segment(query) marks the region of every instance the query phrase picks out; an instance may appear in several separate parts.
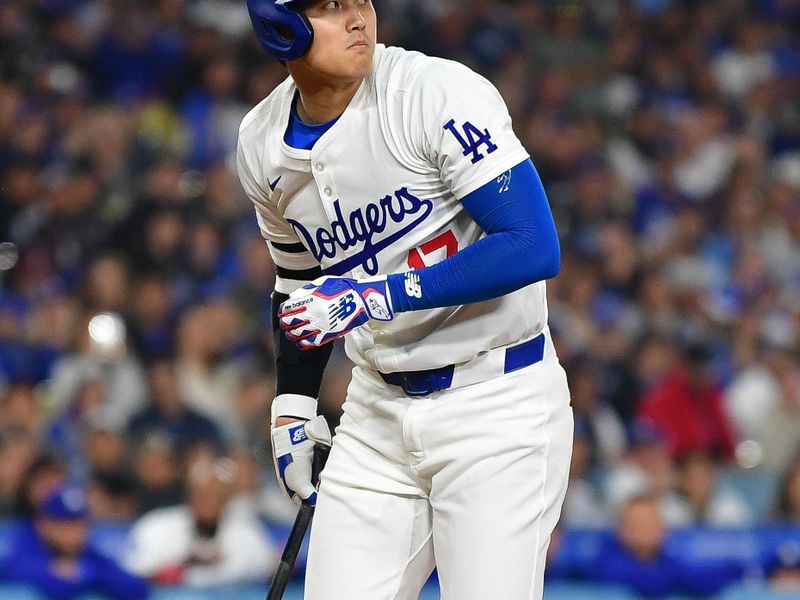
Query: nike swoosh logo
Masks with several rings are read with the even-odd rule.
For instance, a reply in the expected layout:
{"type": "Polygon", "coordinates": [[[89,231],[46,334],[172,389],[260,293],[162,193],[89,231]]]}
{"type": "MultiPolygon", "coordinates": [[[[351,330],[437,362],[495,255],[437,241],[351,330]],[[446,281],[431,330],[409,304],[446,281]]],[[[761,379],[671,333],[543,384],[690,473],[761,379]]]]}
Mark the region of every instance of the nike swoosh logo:
{"type": "Polygon", "coordinates": [[[276,187],[281,179],[282,176],[278,176],[273,182],[268,182],[269,187],[271,191],[274,191],[276,187]]]}

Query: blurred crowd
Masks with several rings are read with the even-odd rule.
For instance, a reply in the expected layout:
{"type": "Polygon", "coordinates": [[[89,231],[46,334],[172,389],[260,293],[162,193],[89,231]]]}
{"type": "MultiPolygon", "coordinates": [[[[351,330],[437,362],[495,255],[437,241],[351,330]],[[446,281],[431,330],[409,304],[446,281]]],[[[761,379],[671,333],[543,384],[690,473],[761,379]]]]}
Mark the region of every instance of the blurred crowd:
{"type": "MultiPolygon", "coordinates": [[[[790,0],[376,0],[381,41],[465,62],[497,84],[547,189],[562,242],[562,273],[548,285],[551,331],[570,381],[576,425],[572,475],[562,523],[566,528],[611,528],[634,503],[642,513],[654,502],[665,527],[750,526],[773,522],[800,524],[800,30],[800,3],[790,0]]],[[[136,543],[159,547],[159,527],[176,543],[157,568],[131,557],[130,566],[155,582],[204,581],[190,566],[226,563],[220,515],[229,514],[234,529],[259,519],[287,522],[294,508],[276,494],[266,433],[274,379],[269,299],[274,280],[273,266],[236,175],[234,158],[239,120],[287,75],[282,65],[259,50],[241,0],[16,0],[0,3],[0,516],[36,518],[55,485],[68,480],[82,485],[94,521],[134,522],[136,543]]],[[[338,349],[326,374],[320,409],[336,425],[351,365],[338,349]]],[[[255,538],[249,544],[266,565],[256,574],[265,578],[279,550],[255,538]]],[[[237,562],[241,578],[256,576],[237,562]]]]}

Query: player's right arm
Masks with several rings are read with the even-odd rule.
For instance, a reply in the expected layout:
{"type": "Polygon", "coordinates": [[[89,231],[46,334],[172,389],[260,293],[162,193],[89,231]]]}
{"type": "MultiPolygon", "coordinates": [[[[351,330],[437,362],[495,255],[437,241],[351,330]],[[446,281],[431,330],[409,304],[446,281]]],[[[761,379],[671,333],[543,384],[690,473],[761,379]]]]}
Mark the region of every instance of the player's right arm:
{"type": "Polygon", "coordinates": [[[276,268],[276,281],[271,300],[277,383],[276,394],[271,407],[271,435],[274,465],[279,483],[284,493],[295,502],[307,499],[314,504],[317,492],[311,482],[311,476],[314,442],[331,445],[331,435],[324,417],[317,415],[317,404],[323,373],[332,351],[332,346],[321,347],[309,352],[302,352],[292,343],[288,341],[279,325],[278,309],[292,291],[321,275],[321,269],[316,260],[299,240],[290,226],[279,213],[266,190],[255,175],[240,134],[237,154],[237,168],[243,189],[255,206],[257,221],[276,268]]]}

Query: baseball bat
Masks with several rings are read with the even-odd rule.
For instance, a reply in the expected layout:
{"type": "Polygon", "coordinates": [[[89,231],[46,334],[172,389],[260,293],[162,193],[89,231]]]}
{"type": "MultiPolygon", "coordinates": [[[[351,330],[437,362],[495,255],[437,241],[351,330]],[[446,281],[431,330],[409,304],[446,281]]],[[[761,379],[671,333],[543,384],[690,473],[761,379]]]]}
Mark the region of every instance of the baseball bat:
{"type": "MultiPolygon", "coordinates": [[[[280,560],[273,575],[271,585],[266,600],[281,600],[291,576],[301,546],[307,530],[311,522],[314,512],[314,506],[303,500],[293,525],[280,560]]],[[[312,466],[312,484],[316,487],[319,475],[324,466],[331,448],[325,444],[315,443],[314,448],[312,466]]]]}

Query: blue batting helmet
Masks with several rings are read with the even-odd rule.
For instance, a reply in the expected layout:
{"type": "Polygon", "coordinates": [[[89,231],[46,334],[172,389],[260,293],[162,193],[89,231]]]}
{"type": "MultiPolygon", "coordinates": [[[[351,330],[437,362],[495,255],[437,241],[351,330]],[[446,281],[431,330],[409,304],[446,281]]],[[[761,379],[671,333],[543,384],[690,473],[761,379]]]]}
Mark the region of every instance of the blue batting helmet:
{"type": "Polygon", "coordinates": [[[300,0],[247,0],[248,12],[257,37],[263,49],[282,61],[290,61],[299,58],[308,50],[313,40],[313,30],[307,18],[297,6],[300,0]]]}

